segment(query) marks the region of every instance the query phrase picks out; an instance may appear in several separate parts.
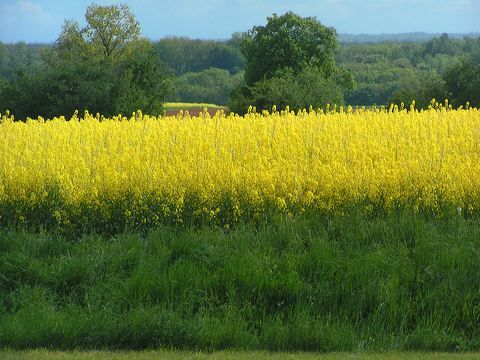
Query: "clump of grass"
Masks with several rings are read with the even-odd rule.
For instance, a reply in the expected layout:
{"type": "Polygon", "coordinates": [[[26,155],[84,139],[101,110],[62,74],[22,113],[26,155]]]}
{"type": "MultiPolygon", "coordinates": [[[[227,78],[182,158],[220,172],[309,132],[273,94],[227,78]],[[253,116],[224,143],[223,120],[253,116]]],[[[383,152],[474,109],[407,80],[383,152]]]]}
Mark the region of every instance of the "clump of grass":
{"type": "Polygon", "coordinates": [[[433,350],[438,351],[479,350],[480,288],[480,226],[477,220],[468,220],[457,214],[442,218],[404,212],[367,217],[360,212],[353,211],[347,215],[305,215],[292,219],[278,217],[260,225],[241,225],[228,232],[215,228],[161,226],[144,234],[126,233],[111,237],[92,235],[70,239],[48,233],[34,234],[18,230],[0,231],[0,345],[17,349],[42,347],[58,349],[84,348],[140,349],[161,347],[210,350],[227,349],[252,349],[324,351],[379,350],[433,350]]]}

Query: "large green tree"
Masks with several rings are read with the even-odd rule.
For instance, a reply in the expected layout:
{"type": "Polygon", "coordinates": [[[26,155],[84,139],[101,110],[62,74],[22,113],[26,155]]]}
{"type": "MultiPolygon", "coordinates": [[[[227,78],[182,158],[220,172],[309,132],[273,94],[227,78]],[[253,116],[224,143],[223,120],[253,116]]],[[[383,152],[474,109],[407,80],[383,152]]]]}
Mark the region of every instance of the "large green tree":
{"type": "Polygon", "coordinates": [[[335,53],[337,46],[336,30],[323,25],[313,17],[303,18],[291,12],[287,13],[281,16],[274,15],[268,18],[266,26],[255,26],[242,37],[240,48],[246,60],[244,80],[244,84],[238,87],[231,93],[230,109],[241,114],[247,110],[248,105],[254,105],[259,109],[267,109],[275,105],[279,106],[288,105],[293,109],[299,109],[311,105],[315,107],[325,106],[327,102],[342,103],[344,90],[353,88],[354,84],[352,75],[348,71],[335,67],[335,53]]]}
{"type": "Polygon", "coordinates": [[[150,42],[140,36],[140,27],[134,16],[126,5],[99,6],[91,4],[85,12],[86,26],[82,27],[74,21],[66,21],[54,47],[43,52],[44,70],[35,73],[20,76],[6,86],[0,99],[3,107],[7,107],[20,118],[42,116],[70,115],[76,110],[87,109],[91,112],[98,112],[108,116],[120,113],[127,114],[139,109],[147,113],[159,114],[163,111],[162,103],[171,88],[170,72],[157,56],[154,48],[150,42]],[[21,93],[24,88],[29,88],[29,92],[21,93]]]}
{"type": "Polygon", "coordinates": [[[200,72],[212,68],[218,68],[228,70],[232,75],[237,73],[244,67],[244,60],[235,37],[228,41],[197,40],[181,37],[167,37],[155,43],[154,45],[161,60],[175,71],[175,75],[180,76],[187,73],[200,72]]]}
{"type": "Polygon", "coordinates": [[[228,102],[228,95],[237,84],[241,82],[242,78],[242,73],[232,75],[226,70],[218,68],[211,68],[201,72],[195,73],[187,73],[176,78],[174,83],[175,91],[172,97],[172,101],[189,102],[211,103],[219,105],[226,105],[228,102]]]}
{"type": "Polygon", "coordinates": [[[473,106],[480,107],[480,63],[476,62],[473,57],[466,57],[453,66],[448,69],[444,75],[444,78],[449,97],[452,101],[454,106],[463,106],[468,102],[473,106]]]}
{"type": "Polygon", "coordinates": [[[53,53],[63,59],[83,59],[93,57],[107,59],[113,62],[119,62],[131,54],[131,50],[135,48],[138,41],[142,40],[140,34],[140,26],[129,8],[125,5],[99,6],[94,4],[88,7],[85,14],[86,26],[82,28],[76,21],[69,20],[65,21],[61,32],[57,40],[57,46],[53,49],[53,53]]]}
{"type": "Polygon", "coordinates": [[[266,26],[254,26],[248,33],[241,45],[241,49],[246,59],[245,80],[247,85],[252,85],[256,82],[276,76],[279,70],[290,68],[295,72],[299,72],[308,67],[317,69],[327,77],[333,73],[335,69],[334,53],[337,46],[337,42],[335,29],[324,26],[313,17],[303,18],[291,12],[289,12],[281,16],[274,15],[268,18],[266,26]]]}

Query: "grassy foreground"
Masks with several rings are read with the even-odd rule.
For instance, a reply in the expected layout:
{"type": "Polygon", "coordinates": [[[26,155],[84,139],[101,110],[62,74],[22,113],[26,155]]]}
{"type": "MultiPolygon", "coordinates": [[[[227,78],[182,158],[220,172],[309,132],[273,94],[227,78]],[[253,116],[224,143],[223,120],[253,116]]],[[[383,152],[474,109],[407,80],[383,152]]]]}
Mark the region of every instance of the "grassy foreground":
{"type": "Polygon", "coordinates": [[[174,360],[178,359],[207,360],[238,360],[242,359],[249,360],[261,359],[272,360],[296,359],[305,360],[315,359],[330,360],[401,360],[405,359],[414,360],[427,360],[431,359],[440,360],[480,359],[480,354],[470,353],[460,353],[456,354],[448,353],[416,353],[412,352],[404,353],[331,353],[327,354],[315,353],[285,353],[265,352],[225,351],[210,353],[195,352],[161,351],[121,352],[104,352],[100,351],[84,352],[55,352],[43,350],[25,351],[24,352],[14,351],[0,351],[1,358],[5,360],[31,359],[40,360],[62,359],[63,360],[90,359],[95,360],[126,359],[141,360],[168,359],[174,360]]]}
{"type": "Polygon", "coordinates": [[[245,225],[228,232],[211,228],[200,229],[172,227],[160,227],[144,235],[126,234],[108,238],[92,235],[74,240],[47,233],[33,234],[16,230],[0,232],[0,347],[18,349],[45,347],[51,349],[130,349],[167,348],[201,350],[240,349],[290,351],[478,351],[480,346],[480,225],[478,221],[453,214],[445,218],[402,212],[368,218],[353,211],[349,216],[304,216],[292,220],[280,218],[258,228],[245,225]]]}

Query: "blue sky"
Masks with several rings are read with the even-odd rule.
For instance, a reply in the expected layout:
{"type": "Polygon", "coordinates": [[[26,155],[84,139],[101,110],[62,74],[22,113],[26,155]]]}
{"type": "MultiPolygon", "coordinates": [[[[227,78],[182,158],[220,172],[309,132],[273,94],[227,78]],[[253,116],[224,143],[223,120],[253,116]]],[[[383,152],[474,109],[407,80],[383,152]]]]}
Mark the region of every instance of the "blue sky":
{"type": "MultiPolygon", "coordinates": [[[[290,10],[302,16],[316,16],[319,21],[326,25],[335,27],[339,33],[357,34],[361,33],[372,34],[410,32],[416,31],[441,33],[480,32],[480,0],[243,0],[124,0],[120,2],[128,4],[141,24],[143,35],[153,40],[159,39],[165,36],[187,36],[192,38],[213,39],[227,39],[234,32],[247,30],[255,25],[265,24],[266,17],[274,13],[281,14],[290,10]]],[[[0,31],[0,42],[53,42],[57,37],[65,19],[76,19],[83,25],[85,8],[93,2],[102,5],[117,3],[114,1],[94,0],[0,0],[0,16],[2,24],[0,31]]]]}

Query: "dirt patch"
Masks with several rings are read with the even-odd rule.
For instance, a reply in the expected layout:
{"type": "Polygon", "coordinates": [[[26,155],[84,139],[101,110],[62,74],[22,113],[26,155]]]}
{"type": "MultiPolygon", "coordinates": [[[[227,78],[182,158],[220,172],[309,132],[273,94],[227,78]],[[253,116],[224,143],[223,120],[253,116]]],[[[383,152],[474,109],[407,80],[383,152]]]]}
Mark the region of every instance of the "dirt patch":
{"type": "MultiPolygon", "coordinates": [[[[168,116],[175,116],[181,111],[185,112],[187,110],[191,117],[192,116],[199,116],[202,112],[203,114],[203,108],[188,108],[184,109],[167,109],[165,115],[168,116]]],[[[217,111],[219,111],[223,109],[225,113],[229,112],[227,108],[215,108],[211,109],[207,109],[207,110],[211,117],[215,115],[217,111]]]]}

